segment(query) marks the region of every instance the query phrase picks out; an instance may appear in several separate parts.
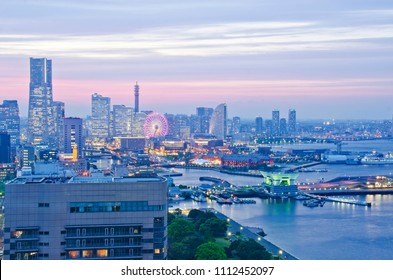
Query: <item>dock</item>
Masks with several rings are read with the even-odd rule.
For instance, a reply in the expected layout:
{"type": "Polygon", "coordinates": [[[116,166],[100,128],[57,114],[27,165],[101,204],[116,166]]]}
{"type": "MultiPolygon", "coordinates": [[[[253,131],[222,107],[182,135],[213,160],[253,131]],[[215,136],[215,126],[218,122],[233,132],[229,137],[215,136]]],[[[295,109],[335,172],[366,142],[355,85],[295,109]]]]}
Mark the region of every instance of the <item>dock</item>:
{"type": "Polygon", "coordinates": [[[360,201],[353,199],[340,198],[324,196],[310,194],[308,193],[303,193],[303,195],[308,196],[308,197],[322,201],[326,201],[343,203],[362,206],[371,207],[371,202],[361,201],[360,201]]]}

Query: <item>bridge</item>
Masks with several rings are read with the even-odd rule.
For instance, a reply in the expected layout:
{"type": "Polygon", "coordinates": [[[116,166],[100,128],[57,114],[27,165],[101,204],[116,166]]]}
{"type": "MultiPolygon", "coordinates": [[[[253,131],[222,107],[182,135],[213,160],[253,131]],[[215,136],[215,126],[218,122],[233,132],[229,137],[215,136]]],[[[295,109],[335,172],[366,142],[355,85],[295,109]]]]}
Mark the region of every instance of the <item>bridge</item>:
{"type": "Polygon", "coordinates": [[[293,172],[301,169],[310,167],[322,164],[322,162],[311,162],[313,163],[309,163],[294,167],[295,168],[291,168],[287,170],[285,171],[287,172],[293,172]]]}

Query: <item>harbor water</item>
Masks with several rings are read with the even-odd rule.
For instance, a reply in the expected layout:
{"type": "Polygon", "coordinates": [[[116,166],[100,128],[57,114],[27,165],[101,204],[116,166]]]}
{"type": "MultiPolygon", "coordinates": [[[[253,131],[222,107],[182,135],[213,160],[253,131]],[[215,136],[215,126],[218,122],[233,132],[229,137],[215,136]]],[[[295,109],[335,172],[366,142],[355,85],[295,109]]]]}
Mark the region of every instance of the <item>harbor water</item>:
{"type": "MultiPolygon", "coordinates": [[[[393,195],[366,195],[352,197],[358,200],[371,202],[373,206],[369,207],[332,202],[328,202],[322,207],[311,208],[303,206],[302,201],[291,199],[263,199],[255,198],[257,204],[243,204],[221,205],[209,200],[205,202],[183,201],[172,205],[176,208],[214,208],[238,222],[244,226],[255,227],[261,227],[267,235],[266,239],[300,259],[313,260],[393,260],[393,195]]],[[[391,175],[393,171],[393,165],[375,166],[319,165],[317,169],[327,169],[329,172],[314,172],[299,174],[298,182],[318,182],[322,177],[326,181],[341,176],[391,175]]],[[[205,176],[220,178],[236,185],[257,185],[262,183],[262,178],[224,174],[211,170],[175,169],[174,171],[182,173],[181,177],[173,177],[175,185],[198,185],[202,183],[199,178],[205,176]]],[[[392,150],[390,145],[385,142],[384,151],[392,150]]],[[[371,147],[373,143],[367,143],[371,147]]]]}

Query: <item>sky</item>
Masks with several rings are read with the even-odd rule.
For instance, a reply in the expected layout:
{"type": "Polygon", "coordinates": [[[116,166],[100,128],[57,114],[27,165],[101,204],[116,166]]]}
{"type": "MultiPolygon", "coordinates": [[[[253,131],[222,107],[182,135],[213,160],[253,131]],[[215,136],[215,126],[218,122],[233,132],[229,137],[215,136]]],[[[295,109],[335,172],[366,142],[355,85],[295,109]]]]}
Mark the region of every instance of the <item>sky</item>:
{"type": "Polygon", "coordinates": [[[195,107],[215,107],[221,103],[227,103],[229,117],[254,118],[259,115],[268,120],[273,109],[280,109],[282,117],[287,117],[288,109],[295,108],[299,119],[391,119],[393,114],[393,2],[389,0],[276,0],[272,1],[260,0],[201,0],[195,1],[173,0],[162,1],[142,0],[66,0],[0,0],[0,99],[18,99],[22,116],[27,116],[30,57],[46,57],[53,60],[53,100],[66,102],[66,116],[84,117],[91,112],[91,95],[96,92],[111,97],[111,104],[122,104],[133,107],[133,86],[137,80],[140,87],[140,110],[154,110],[162,113],[195,114],[195,107]]]}

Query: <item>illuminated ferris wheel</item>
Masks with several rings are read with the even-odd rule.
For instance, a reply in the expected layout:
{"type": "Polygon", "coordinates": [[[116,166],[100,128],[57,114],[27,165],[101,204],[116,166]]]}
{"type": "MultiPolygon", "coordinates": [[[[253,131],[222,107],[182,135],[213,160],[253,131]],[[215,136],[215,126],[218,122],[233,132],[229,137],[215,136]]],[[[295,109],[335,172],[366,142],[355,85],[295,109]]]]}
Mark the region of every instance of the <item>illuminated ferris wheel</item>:
{"type": "Polygon", "coordinates": [[[166,118],[162,114],[155,112],[148,114],[147,116],[144,123],[144,134],[146,138],[159,137],[166,136],[168,133],[168,122],[166,118]]]}

